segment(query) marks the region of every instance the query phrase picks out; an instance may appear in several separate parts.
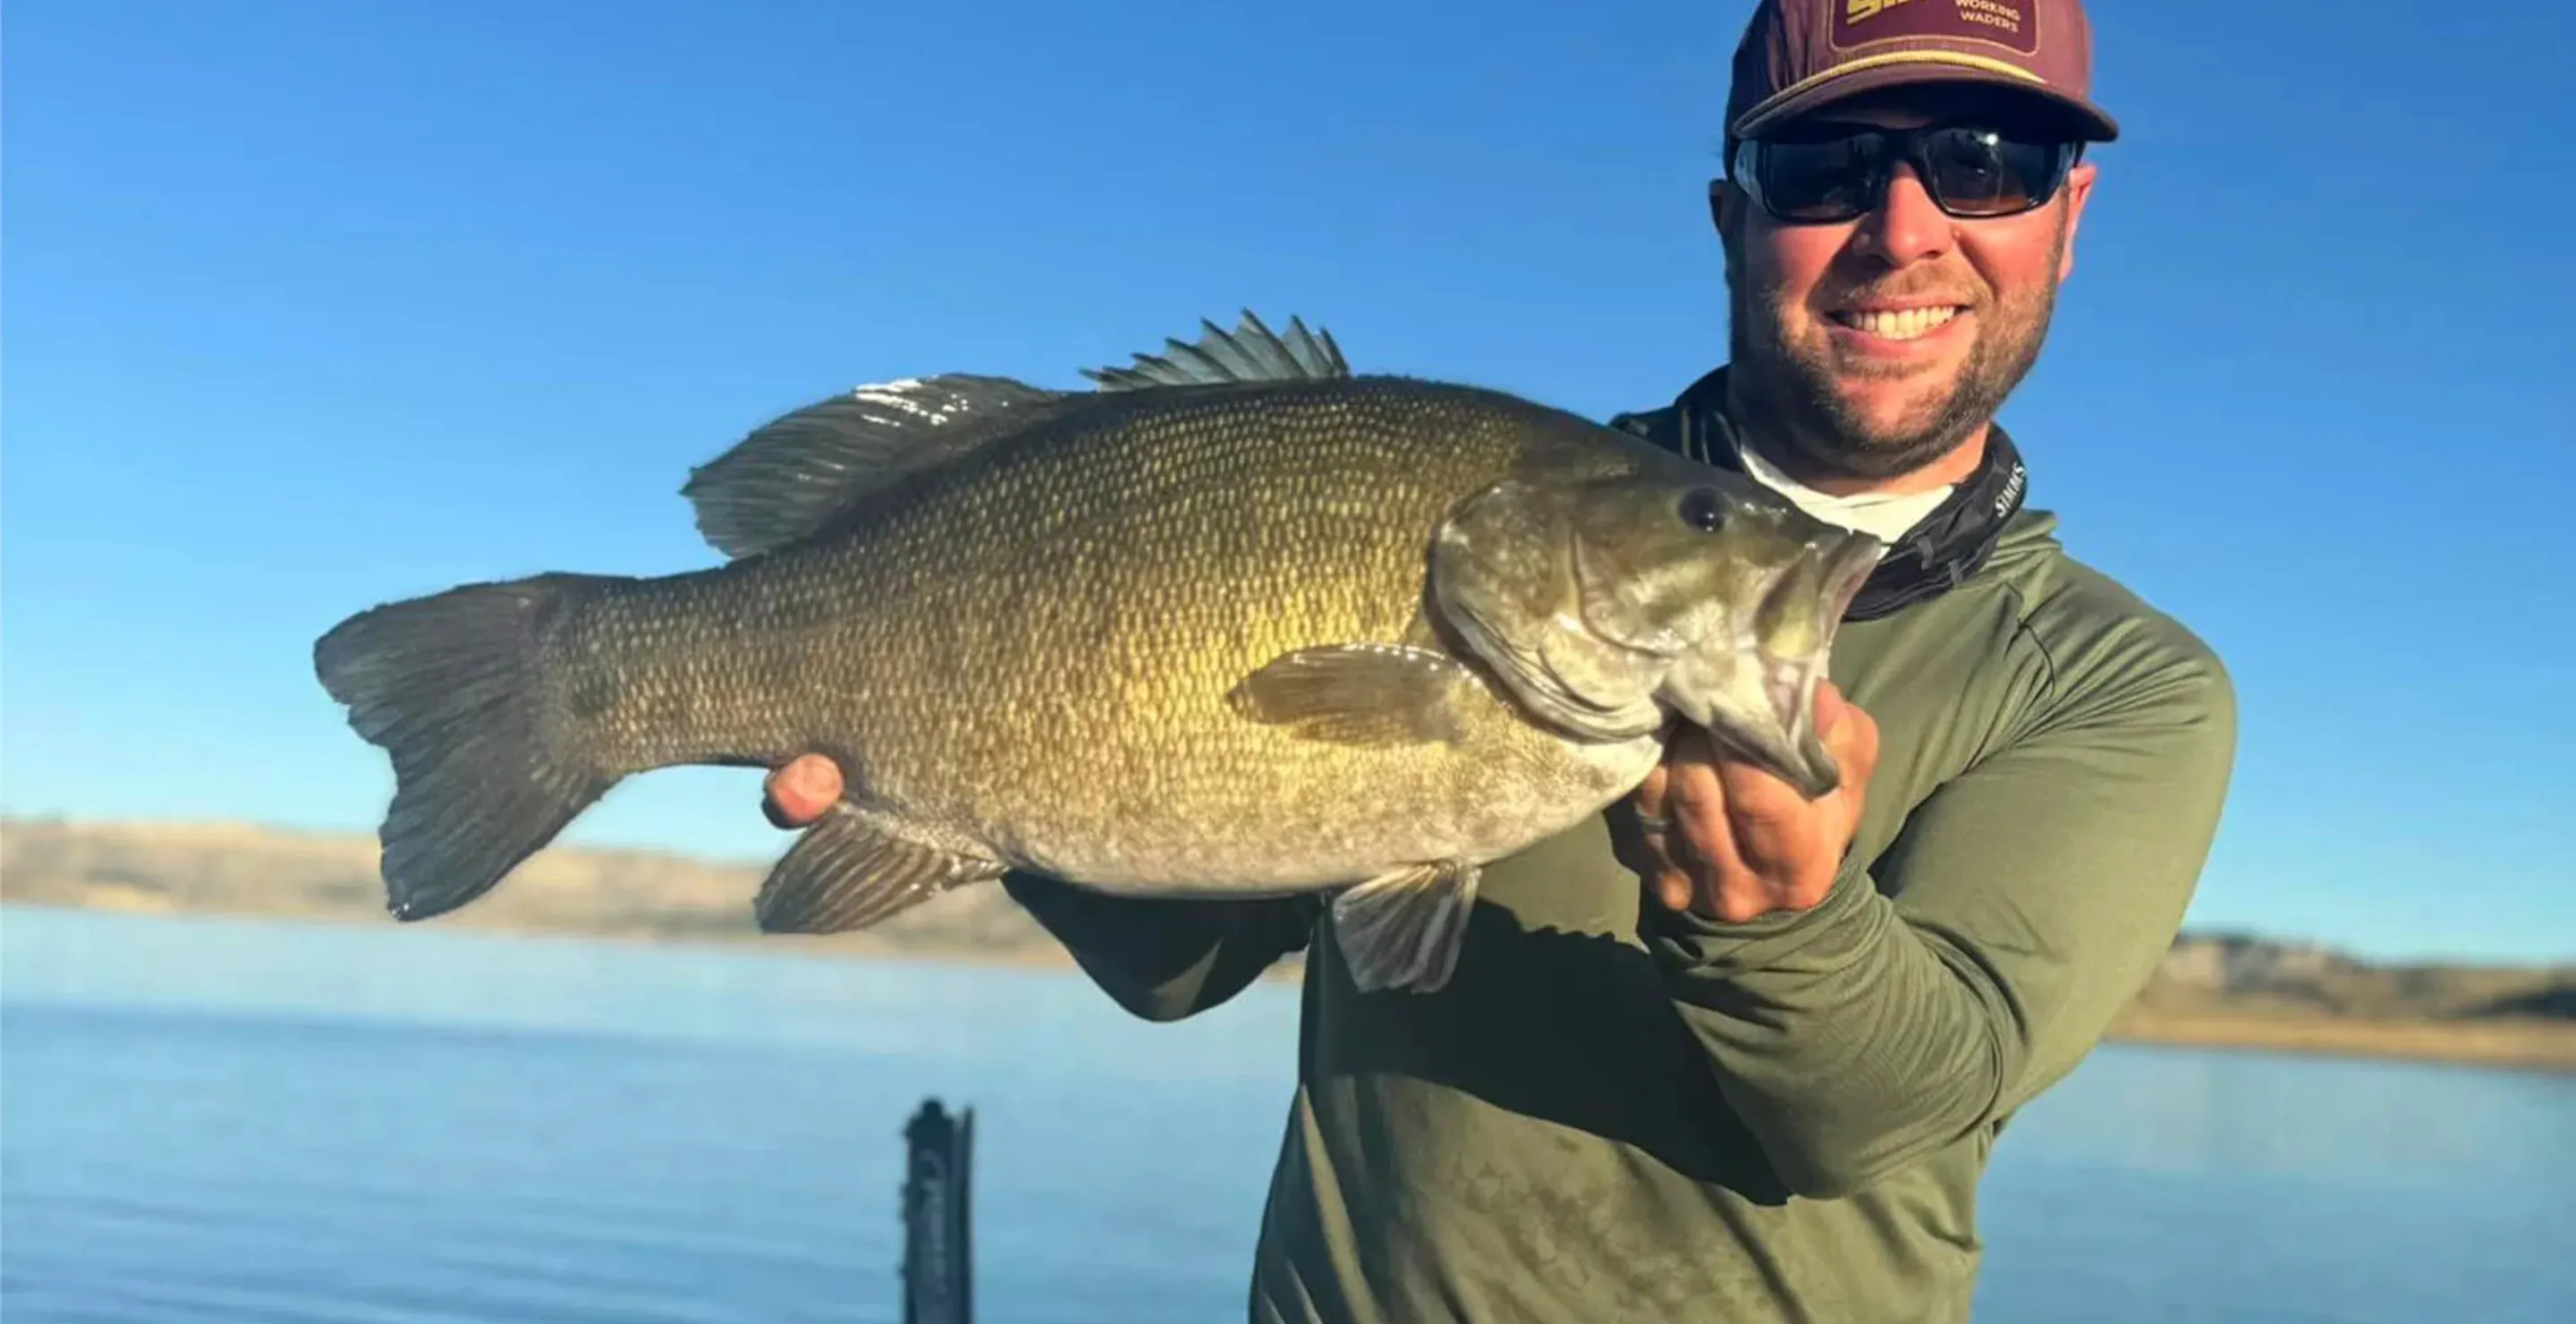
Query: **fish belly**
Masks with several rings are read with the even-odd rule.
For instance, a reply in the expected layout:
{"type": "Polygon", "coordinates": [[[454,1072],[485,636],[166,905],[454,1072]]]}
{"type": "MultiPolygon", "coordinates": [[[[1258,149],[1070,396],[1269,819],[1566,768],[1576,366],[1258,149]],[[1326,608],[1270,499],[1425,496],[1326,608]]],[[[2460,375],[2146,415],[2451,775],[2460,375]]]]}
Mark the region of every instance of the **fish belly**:
{"type": "Polygon", "coordinates": [[[1432,860],[1489,862],[1562,831],[1638,784],[1662,753],[1655,737],[1612,743],[1574,743],[1535,728],[1490,696],[1481,696],[1458,741],[1361,747],[1308,739],[1240,717],[1209,695],[1190,734],[1175,733],[1176,721],[1121,724],[1110,710],[1074,721],[1047,761],[1017,761],[980,780],[949,782],[940,793],[904,797],[897,810],[936,829],[974,838],[1012,865],[1114,892],[1141,895],[1250,895],[1334,887],[1432,860]]]}

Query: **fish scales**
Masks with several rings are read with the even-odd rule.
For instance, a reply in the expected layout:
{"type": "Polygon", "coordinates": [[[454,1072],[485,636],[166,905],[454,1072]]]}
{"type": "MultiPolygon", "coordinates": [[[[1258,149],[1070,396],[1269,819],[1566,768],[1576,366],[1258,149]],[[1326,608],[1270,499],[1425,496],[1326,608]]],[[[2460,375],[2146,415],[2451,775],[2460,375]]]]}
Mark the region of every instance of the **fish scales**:
{"type": "Polygon", "coordinates": [[[389,909],[406,920],[449,912],[487,891],[623,777],[684,763],[767,767],[819,753],[843,770],[844,797],[798,835],[752,901],[761,928],[803,934],[866,926],[941,892],[1025,868],[1098,890],[1162,896],[1331,891],[1330,926],[1362,988],[1431,991],[1450,976],[1481,866],[1598,811],[1645,776],[1674,721],[1689,720],[1814,796],[1838,775],[1812,726],[1813,697],[1841,611],[1881,549],[1733,476],[1503,391],[1350,372],[1328,334],[1274,334],[1247,313],[1243,325],[1093,376],[1100,390],[1067,393],[965,374],[869,385],[780,417],[693,474],[686,491],[725,565],[653,578],[561,573],[474,584],[358,612],[316,641],[315,671],[360,735],[389,753],[396,789],[380,834],[389,909]]]}
{"type": "Polygon", "coordinates": [[[622,585],[567,624],[566,645],[593,661],[592,688],[615,708],[596,723],[602,764],[636,769],[690,762],[774,763],[808,749],[833,755],[862,795],[929,826],[1015,825],[993,848],[1123,890],[1239,892],[1320,882],[1301,847],[1319,837],[1396,862],[1425,843],[1456,850],[1522,830],[1536,806],[1641,774],[1652,743],[1572,750],[1489,697],[1465,742],[1441,754],[1319,743],[1237,718],[1225,697],[1241,679],[1283,652],[1356,640],[1398,641],[1419,609],[1427,536],[1457,496],[1513,469],[1530,446],[1529,416],[1474,397],[1391,387],[1107,408],[1053,443],[956,472],[876,511],[848,535],[700,575],[622,585]],[[1426,451],[1426,429],[1449,439],[1426,451]]]}

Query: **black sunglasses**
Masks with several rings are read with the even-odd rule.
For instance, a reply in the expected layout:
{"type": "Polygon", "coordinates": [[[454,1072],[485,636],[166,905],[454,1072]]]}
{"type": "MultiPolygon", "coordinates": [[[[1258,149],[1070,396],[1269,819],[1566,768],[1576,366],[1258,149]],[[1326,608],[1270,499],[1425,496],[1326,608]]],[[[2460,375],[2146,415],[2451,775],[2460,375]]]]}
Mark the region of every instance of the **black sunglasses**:
{"type": "Polygon", "coordinates": [[[1944,213],[1957,218],[1982,219],[2016,215],[2044,206],[2055,196],[2082,153],[2081,141],[2021,139],[1985,127],[1946,126],[1902,131],[1857,131],[1826,138],[1748,139],[1739,143],[1729,163],[1729,177],[1772,216],[1790,224],[1846,223],[1881,205],[1897,162],[1911,164],[1929,196],[1944,213]]]}

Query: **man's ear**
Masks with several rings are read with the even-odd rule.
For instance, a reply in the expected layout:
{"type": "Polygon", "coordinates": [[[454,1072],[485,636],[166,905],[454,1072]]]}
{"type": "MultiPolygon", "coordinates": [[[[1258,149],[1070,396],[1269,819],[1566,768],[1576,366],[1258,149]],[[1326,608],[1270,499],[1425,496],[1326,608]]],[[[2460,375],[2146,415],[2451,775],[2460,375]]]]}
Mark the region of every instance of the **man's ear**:
{"type": "Polygon", "coordinates": [[[2061,282],[2070,277],[2074,267],[2075,237],[2085,205],[2089,199],[2097,173],[2095,165],[2087,160],[2073,167],[2064,186],[2066,195],[2064,229],[2058,278],[2061,282]]]}

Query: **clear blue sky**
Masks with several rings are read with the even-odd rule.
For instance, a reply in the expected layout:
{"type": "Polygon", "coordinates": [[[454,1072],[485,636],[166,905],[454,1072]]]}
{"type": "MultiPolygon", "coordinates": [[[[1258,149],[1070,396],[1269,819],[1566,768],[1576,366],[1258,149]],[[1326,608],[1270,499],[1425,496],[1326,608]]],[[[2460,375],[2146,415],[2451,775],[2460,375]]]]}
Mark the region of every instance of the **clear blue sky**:
{"type": "MultiPolygon", "coordinates": [[[[1475,379],[1597,414],[1661,402],[1724,351],[1720,258],[1702,216],[1740,3],[1204,6],[716,4],[19,0],[7,15],[0,807],[18,814],[219,817],[371,830],[390,779],[310,676],[311,639],[351,609],[456,582],[553,568],[655,573],[707,564],[677,484],[751,424],[858,381],[953,369],[1057,382],[1245,306],[1329,324],[1361,366],[1475,379]]],[[[2110,149],[2049,350],[2007,413],[2073,549],[2201,630],[2233,665],[2245,712],[2240,779],[2192,922],[2317,937],[2373,954],[2576,955],[2576,557],[2561,514],[2576,472],[2576,388],[2560,326],[2576,301],[2569,39],[2558,4],[2278,6],[2187,0],[2098,6],[2098,87],[2130,132],[2110,149]]],[[[683,769],[628,783],[567,838],[763,858],[786,844],[757,817],[755,774],[683,769]]]]}

